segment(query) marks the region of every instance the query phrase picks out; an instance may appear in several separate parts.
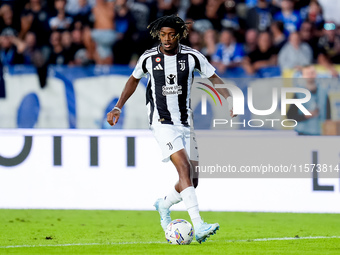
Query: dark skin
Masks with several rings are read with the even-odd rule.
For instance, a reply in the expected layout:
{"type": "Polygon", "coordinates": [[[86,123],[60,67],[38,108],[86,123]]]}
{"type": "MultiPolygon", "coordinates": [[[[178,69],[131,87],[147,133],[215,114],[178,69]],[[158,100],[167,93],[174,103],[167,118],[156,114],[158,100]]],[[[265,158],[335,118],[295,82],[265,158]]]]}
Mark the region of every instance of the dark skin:
{"type": "MultiPolygon", "coordinates": [[[[198,165],[198,161],[190,160],[188,155],[185,149],[181,149],[170,156],[172,162],[176,168],[179,176],[179,181],[175,185],[176,192],[180,192],[188,187],[193,186],[196,188],[198,184],[198,172],[193,171],[198,165]]],[[[179,39],[176,35],[175,29],[167,27],[162,27],[159,34],[159,38],[161,42],[160,49],[161,52],[166,55],[172,56],[177,54],[179,45],[179,39]]],[[[128,99],[134,92],[140,80],[135,78],[131,75],[128,80],[118,101],[116,107],[121,109],[128,99]]],[[[119,110],[111,110],[107,115],[107,120],[110,125],[113,126],[118,122],[120,114],[119,110]]],[[[225,84],[218,75],[215,74],[208,78],[211,83],[215,86],[215,84],[225,84]]],[[[230,95],[228,90],[224,88],[218,88],[217,91],[225,98],[229,97],[230,95]]],[[[230,112],[230,116],[234,117],[232,110],[230,112]]]]}

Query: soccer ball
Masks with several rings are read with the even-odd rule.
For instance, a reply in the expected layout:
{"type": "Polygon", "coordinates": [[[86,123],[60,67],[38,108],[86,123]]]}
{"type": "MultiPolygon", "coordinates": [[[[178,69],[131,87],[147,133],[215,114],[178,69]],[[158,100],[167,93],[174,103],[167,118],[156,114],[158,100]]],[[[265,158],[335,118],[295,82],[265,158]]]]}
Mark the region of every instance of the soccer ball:
{"type": "Polygon", "coordinates": [[[187,245],[191,243],[193,239],[193,229],[191,224],[187,221],[183,219],[177,219],[175,220],[174,220],[169,223],[165,232],[165,236],[168,242],[168,243],[178,245],[187,245]]]}

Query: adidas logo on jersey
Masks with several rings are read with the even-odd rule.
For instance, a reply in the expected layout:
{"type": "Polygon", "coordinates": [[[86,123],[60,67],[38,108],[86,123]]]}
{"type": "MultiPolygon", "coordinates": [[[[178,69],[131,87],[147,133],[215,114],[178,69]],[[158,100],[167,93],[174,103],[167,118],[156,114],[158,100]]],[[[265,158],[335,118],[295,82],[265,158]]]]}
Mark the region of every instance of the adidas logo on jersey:
{"type": "Polygon", "coordinates": [[[162,64],[158,64],[154,69],[155,70],[163,70],[162,66],[160,65],[162,64]]]}

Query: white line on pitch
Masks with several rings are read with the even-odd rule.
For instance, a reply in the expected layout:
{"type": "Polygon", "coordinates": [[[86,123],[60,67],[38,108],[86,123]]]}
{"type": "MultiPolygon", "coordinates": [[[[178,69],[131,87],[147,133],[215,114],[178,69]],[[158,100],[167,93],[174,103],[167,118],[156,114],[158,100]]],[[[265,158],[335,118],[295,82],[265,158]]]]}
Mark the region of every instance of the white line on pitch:
{"type": "MultiPolygon", "coordinates": [[[[136,244],[166,244],[166,242],[164,241],[152,241],[148,242],[123,242],[101,243],[84,243],[66,244],[62,244],[30,245],[16,245],[4,246],[0,246],[1,249],[12,248],[39,247],[55,247],[76,246],[87,246],[108,245],[115,245],[136,244]]],[[[236,240],[209,240],[209,242],[251,242],[272,241],[292,240],[321,239],[340,239],[340,236],[311,236],[309,237],[293,237],[271,238],[252,239],[236,240]]]]}

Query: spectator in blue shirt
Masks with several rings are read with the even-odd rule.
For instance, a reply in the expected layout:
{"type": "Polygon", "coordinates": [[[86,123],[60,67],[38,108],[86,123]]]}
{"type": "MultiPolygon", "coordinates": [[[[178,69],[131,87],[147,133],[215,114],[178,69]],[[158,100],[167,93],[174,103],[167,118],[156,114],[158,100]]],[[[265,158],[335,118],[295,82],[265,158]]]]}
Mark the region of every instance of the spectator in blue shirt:
{"type": "Polygon", "coordinates": [[[274,16],[274,20],[281,21],[284,23],[284,31],[287,38],[291,32],[294,32],[299,30],[302,22],[302,20],[299,12],[294,10],[294,4],[293,0],[282,0],[281,5],[281,11],[280,11],[274,16]]]}
{"type": "Polygon", "coordinates": [[[221,74],[223,73],[229,68],[235,67],[240,65],[242,60],[245,55],[243,47],[241,44],[237,43],[233,34],[232,31],[228,30],[223,30],[221,33],[220,37],[220,41],[217,45],[215,54],[212,57],[212,63],[217,69],[221,74]]]}
{"type": "Polygon", "coordinates": [[[6,28],[1,32],[0,39],[0,60],[2,64],[2,65],[7,66],[18,64],[22,64],[23,63],[23,59],[21,54],[18,54],[17,48],[14,42],[16,37],[16,34],[14,30],[10,28],[6,28]]]}
{"type": "Polygon", "coordinates": [[[130,49],[139,46],[130,39],[133,38],[136,30],[135,21],[128,5],[127,0],[116,0],[115,5],[115,17],[116,31],[118,34],[118,39],[113,47],[114,59],[114,64],[121,64],[125,65],[129,64],[133,53],[130,49]]]}
{"type": "Polygon", "coordinates": [[[256,6],[248,10],[246,19],[246,23],[247,29],[255,29],[259,31],[264,31],[268,30],[273,19],[273,16],[277,13],[279,9],[271,4],[266,1],[268,0],[258,0],[256,6]]]}
{"type": "Polygon", "coordinates": [[[224,3],[224,11],[225,13],[222,19],[221,20],[221,24],[224,29],[231,29],[235,31],[239,31],[241,27],[240,24],[240,20],[237,13],[236,8],[236,4],[234,0],[226,0],[224,3]]]}

